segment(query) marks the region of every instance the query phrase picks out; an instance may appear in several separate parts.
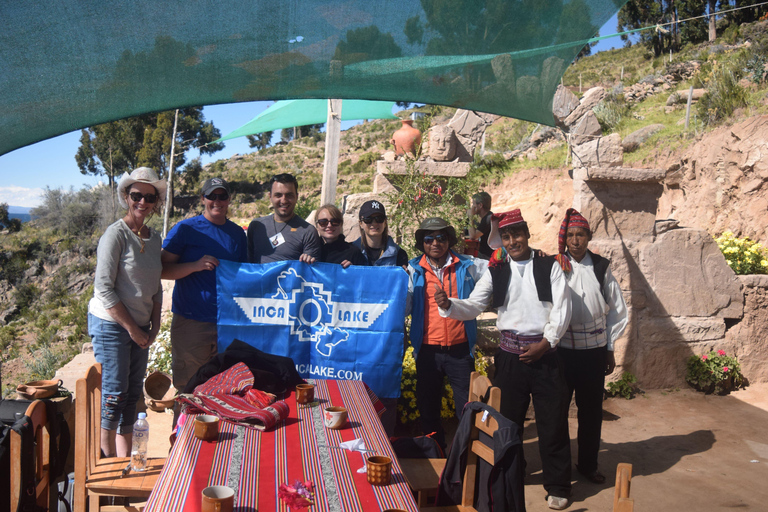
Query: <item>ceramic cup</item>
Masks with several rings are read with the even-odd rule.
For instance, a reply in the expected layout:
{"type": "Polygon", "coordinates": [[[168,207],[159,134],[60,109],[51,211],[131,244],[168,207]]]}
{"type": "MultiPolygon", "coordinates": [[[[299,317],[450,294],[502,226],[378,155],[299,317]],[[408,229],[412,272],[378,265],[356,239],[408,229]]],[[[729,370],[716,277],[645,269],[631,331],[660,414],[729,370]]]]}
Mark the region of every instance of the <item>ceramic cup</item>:
{"type": "Polygon", "coordinates": [[[384,456],[370,456],[367,460],[367,479],[370,484],[375,485],[386,485],[390,483],[391,477],[392,460],[388,457],[384,456]]]}
{"type": "Polygon", "coordinates": [[[217,416],[209,415],[200,415],[195,417],[194,433],[196,438],[205,441],[214,441],[218,439],[219,429],[219,419],[217,416]]]}
{"type": "Polygon", "coordinates": [[[202,494],[201,512],[232,512],[234,505],[234,496],[235,492],[232,488],[225,486],[211,486],[203,489],[202,494]]]}
{"type": "Polygon", "coordinates": [[[310,384],[300,384],[295,387],[296,396],[296,400],[298,404],[303,405],[311,403],[314,399],[314,385],[310,384]]]}
{"type": "Polygon", "coordinates": [[[342,407],[331,406],[324,409],[324,424],[327,428],[334,429],[339,429],[343,427],[347,421],[348,413],[346,409],[342,407]]]}

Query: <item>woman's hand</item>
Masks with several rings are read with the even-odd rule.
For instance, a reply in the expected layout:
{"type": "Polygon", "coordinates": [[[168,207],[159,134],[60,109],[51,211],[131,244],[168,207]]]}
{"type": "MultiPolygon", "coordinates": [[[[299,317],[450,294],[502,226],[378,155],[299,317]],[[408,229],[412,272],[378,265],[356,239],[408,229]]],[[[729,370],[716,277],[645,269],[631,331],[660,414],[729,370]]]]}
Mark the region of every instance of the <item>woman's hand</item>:
{"type": "Polygon", "coordinates": [[[215,269],[219,264],[219,260],[212,256],[208,255],[204,255],[203,257],[196,261],[196,271],[210,271],[215,269]]]}
{"type": "Polygon", "coordinates": [[[341,264],[342,268],[346,269],[347,268],[352,264],[351,261],[347,260],[345,260],[341,262],[341,264]]]}
{"type": "Polygon", "coordinates": [[[313,264],[316,260],[316,258],[306,253],[302,253],[299,258],[299,261],[309,264],[313,264]]]}
{"type": "Polygon", "coordinates": [[[138,345],[142,348],[147,348],[151,344],[155,337],[150,337],[150,333],[147,332],[140,328],[141,327],[136,326],[129,331],[132,340],[138,345]]]}

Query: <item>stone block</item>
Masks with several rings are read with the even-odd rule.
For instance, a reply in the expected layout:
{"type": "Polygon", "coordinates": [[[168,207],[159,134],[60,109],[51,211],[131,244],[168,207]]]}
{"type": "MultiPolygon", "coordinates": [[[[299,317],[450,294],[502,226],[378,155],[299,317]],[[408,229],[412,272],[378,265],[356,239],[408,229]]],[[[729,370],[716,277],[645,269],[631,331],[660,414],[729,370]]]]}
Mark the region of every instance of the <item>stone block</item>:
{"type": "Polygon", "coordinates": [[[672,342],[679,342],[692,343],[722,340],[725,335],[725,321],[721,318],[697,317],[650,317],[640,316],[638,326],[641,339],[644,343],[657,344],[666,344],[672,342]]]}
{"type": "MultiPolygon", "coordinates": [[[[468,162],[437,162],[419,161],[412,164],[415,171],[421,173],[425,173],[437,176],[458,177],[463,177],[467,175],[471,164],[468,162]]],[[[410,173],[408,168],[409,162],[401,161],[391,162],[377,161],[377,173],[385,175],[391,174],[404,175],[410,173]]]]}
{"type": "Polygon", "coordinates": [[[568,89],[561,85],[559,85],[556,90],[553,101],[553,115],[557,126],[566,129],[565,120],[579,105],[579,99],[568,89]]]}
{"type": "Polygon", "coordinates": [[[565,118],[565,125],[569,127],[575,125],[578,120],[588,112],[592,110],[606,95],[606,90],[602,87],[595,87],[588,90],[581,99],[578,107],[570,114],[565,118]]]}
{"type": "Polygon", "coordinates": [[[381,173],[377,172],[374,176],[373,183],[373,194],[384,194],[394,192],[396,189],[385,175],[381,173]]]}
{"type": "Polygon", "coordinates": [[[711,236],[704,230],[684,228],[664,233],[657,238],[655,243],[642,247],[640,251],[640,269],[647,279],[653,295],[649,307],[658,316],[709,317],[738,319],[742,317],[744,309],[744,297],[741,284],[726,262],[720,250],[711,236]]]}
{"type": "Polygon", "coordinates": [[[630,186],[627,182],[585,181],[577,178],[574,172],[574,207],[582,213],[590,222],[595,237],[621,240],[652,241],[658,200],[664,188],[658,183],[634,183],[630,186]]]}
{"type": "Polygon", "coordinates": [[[480,113],[468,110],[458,109],[447,125],[454,129],[456,136],[460,143],[460,146],[457,151],[457,157],[460,162],[472,162],[475,149],[480,142],[487,127],[500,116],[492,114],[480,113]]]}
{"type": "Polygon", "coordinates": [[[621,166],[623,159],[623,150],[621,146],[621,137],[617,134],[612,134],[573,147],[572,154],[574,166],[579,167],[614,167],[621,166]]]}
{"type": "Polygon", "coordinates": [[[600,136],[602,132],[599,122],[595,114],[590,110],[573,126],[570,132],[571,136],[570,141],[572,145],[579,145],[594,140],[600,136]]]}
{"type": "Polygon", "coordinates": [[[639,148],[646,140],[659,131],[665,128],[665,125],[661,124],[653,124],[639,129],[633,132],[623,139],[622,144],[623,150],[626,152],[632,152],[639,148]]]}
{"type": "Polygon", "coordinates": [[[593,167],[579,169],[578,173],[573,176],[587,181],[618,182],[651,183],[657,183],[662,181],[665,177],[665,171],[658,169],[645,169],[622,167],[606,167],[597,166],[593,167]]]}

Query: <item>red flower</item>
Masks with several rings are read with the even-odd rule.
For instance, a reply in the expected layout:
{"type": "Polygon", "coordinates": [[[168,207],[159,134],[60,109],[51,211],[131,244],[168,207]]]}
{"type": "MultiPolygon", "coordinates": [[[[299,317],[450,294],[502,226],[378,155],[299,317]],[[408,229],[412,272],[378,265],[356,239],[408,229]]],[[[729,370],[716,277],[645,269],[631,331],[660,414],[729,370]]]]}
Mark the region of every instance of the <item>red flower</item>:
{"type": "Polygon", "coordinates": [[[723,356],[727,355],[725,354],[727,353],[723,350],[718,350],[718,355],[723,356]]]}
{"type": "Polygon", "coordinates": [[[283,484],[280,485],[278,491],[278,498],[282,501],[289,507],[295,509],[304,509],[314,504],[313,499],[314,484],[310,481],[302,483],[297,480],[293,487],[283,484]]]}
{"type": "Polygon", "coordinates": [[[723,370],[726,374],[729,370],[729,368],[728,367],[724,367],[723,370]]]}
{"type": "Polygon", "coordinates": [[[703,358],[701,359],[705,361],[709,358],[708,357],[706,354],[701,356],[703,358]]]}

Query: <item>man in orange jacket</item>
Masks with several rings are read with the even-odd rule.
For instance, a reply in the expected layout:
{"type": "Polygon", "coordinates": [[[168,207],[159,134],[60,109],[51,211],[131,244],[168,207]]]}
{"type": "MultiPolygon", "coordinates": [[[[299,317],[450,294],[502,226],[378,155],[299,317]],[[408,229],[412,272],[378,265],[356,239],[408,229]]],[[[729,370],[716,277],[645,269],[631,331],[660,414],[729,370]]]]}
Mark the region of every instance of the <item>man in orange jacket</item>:
{"type": "Polygon", "coordinates": [[[428,218],[423,221],[416,233],[416,247],[425,253],[409,261],[409,303],[407,308],[411,315],[410,341],[414,348],[417,375],[416,396],[424,434],[436,433],[436,441],[445,449],[445,436],[440,420],[441,401],[444,375],[448,377],[453,391],[456,416],[460,417],[468,398],[470,374],[474,369],[473,351],[476,338],[476,320],[460,321],[441,317],[434,297],[434,289],[443,289],[449,297],[467,298],[486,267],[486,262],[458,254],[450,249],[457,243],[456,230],[441,218],[428,218]]]}

